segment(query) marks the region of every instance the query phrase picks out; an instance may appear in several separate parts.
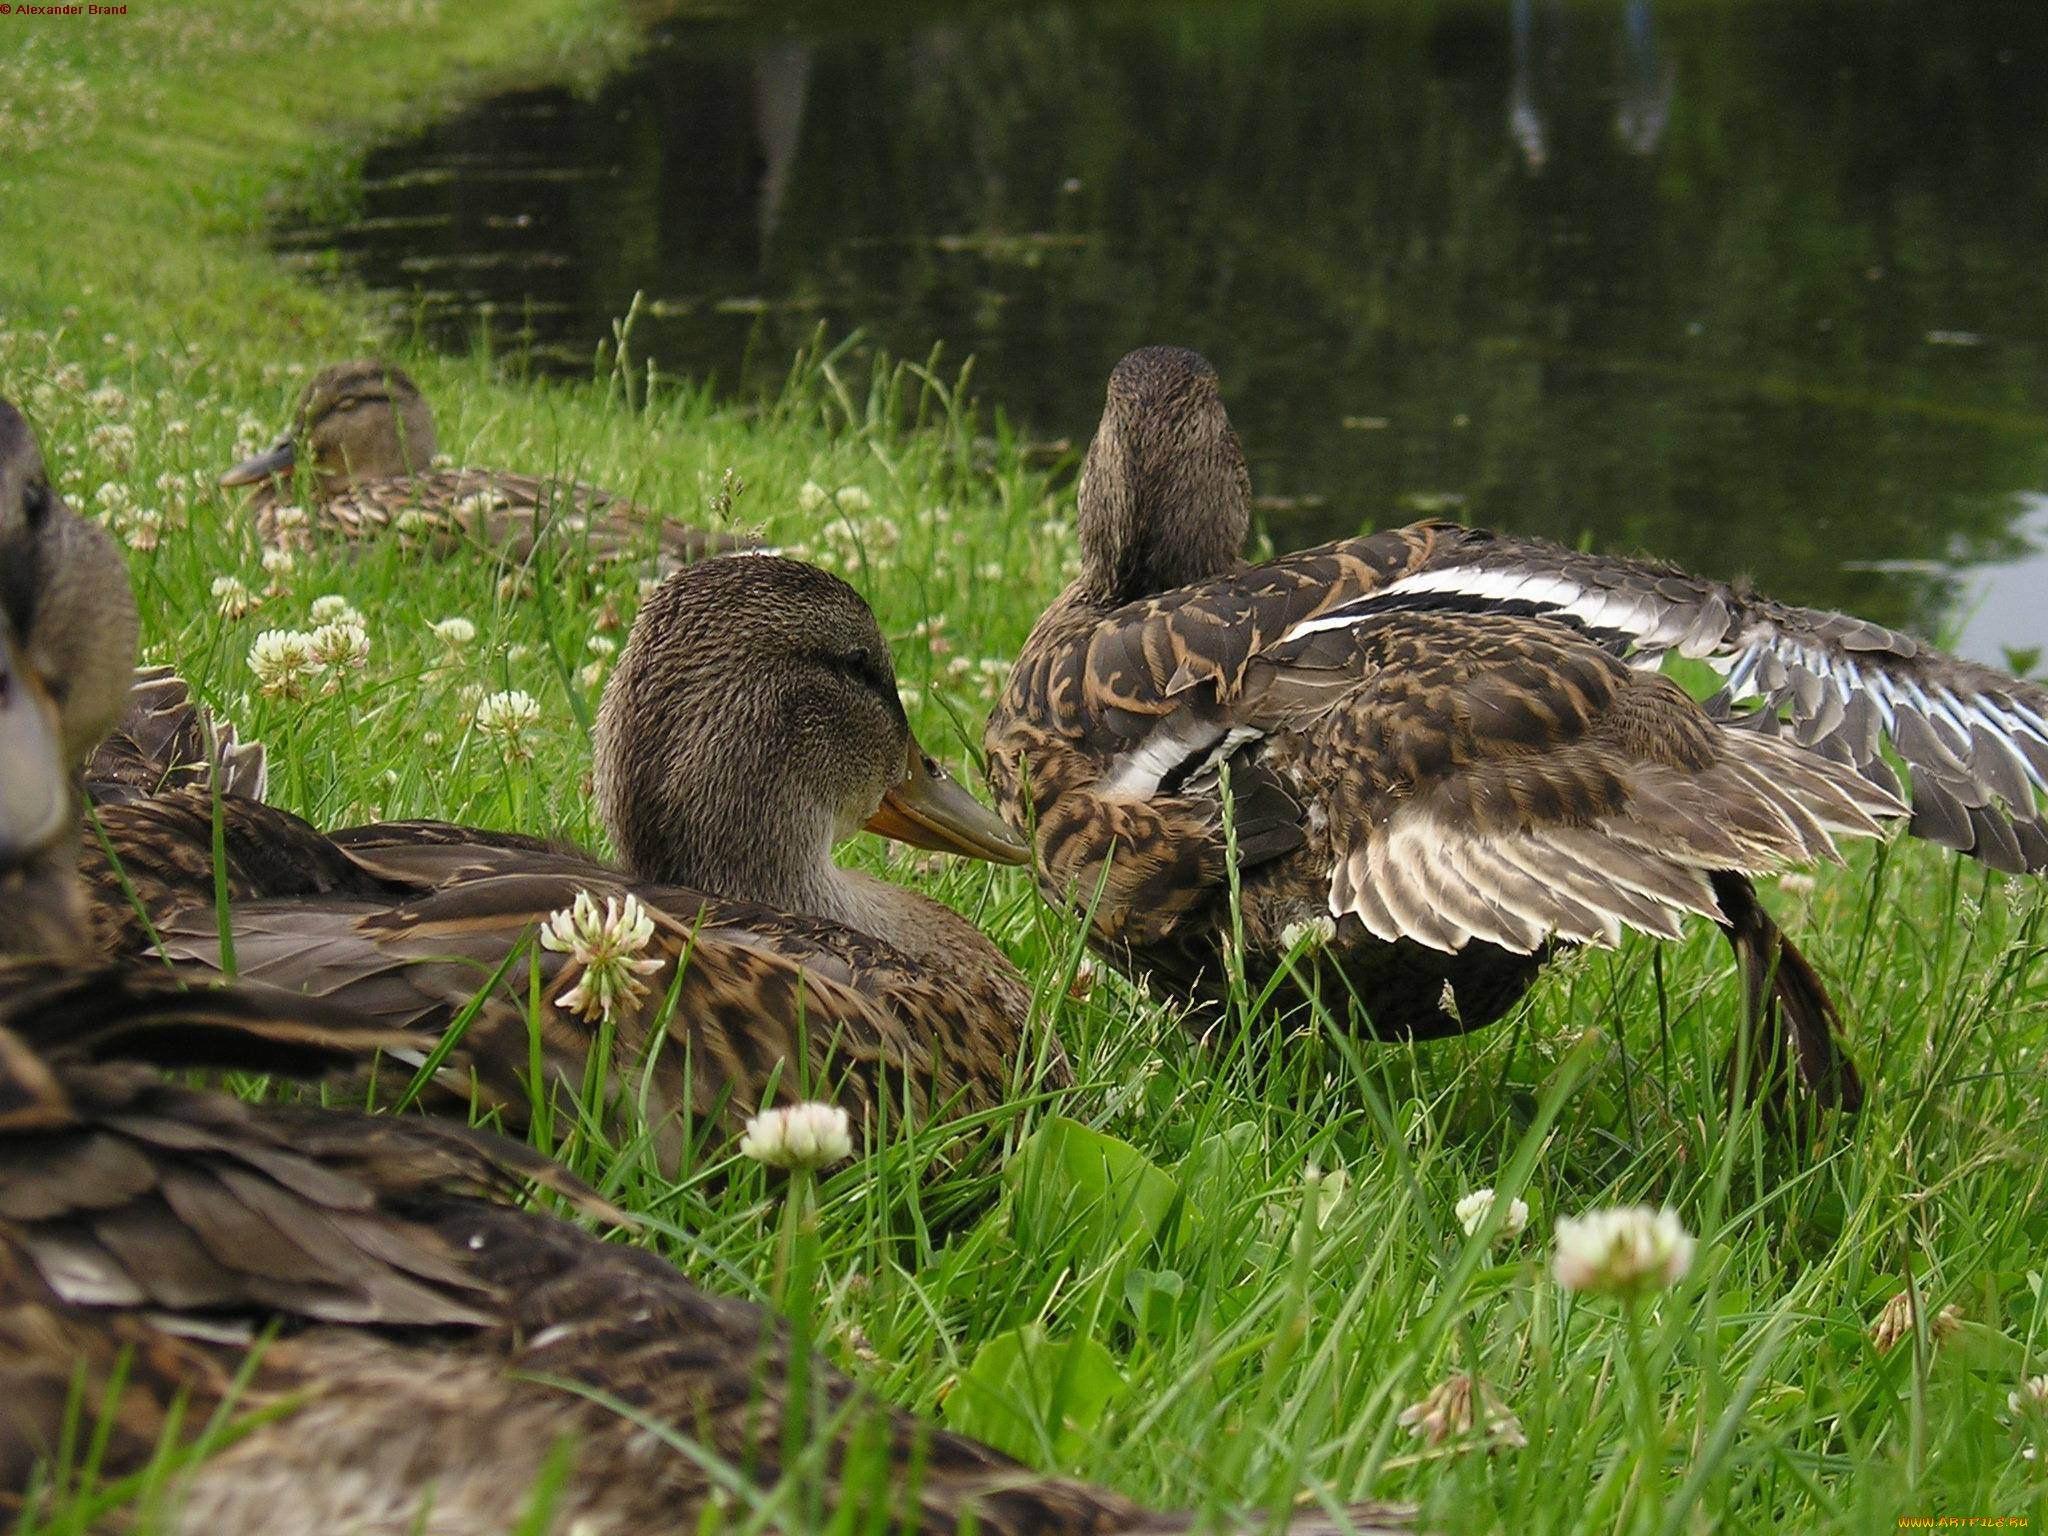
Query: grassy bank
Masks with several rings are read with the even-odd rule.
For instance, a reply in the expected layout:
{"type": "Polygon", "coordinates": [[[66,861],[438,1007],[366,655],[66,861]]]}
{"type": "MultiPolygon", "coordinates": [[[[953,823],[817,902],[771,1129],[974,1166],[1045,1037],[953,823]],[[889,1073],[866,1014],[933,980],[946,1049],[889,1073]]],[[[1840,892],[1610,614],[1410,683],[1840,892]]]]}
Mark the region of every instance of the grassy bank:
{"type": "MultiPolygon", "coordinates": [[[[1021,1105],[1004,1135],[1014,1145],[1059,1113],[1117,1140],[1091,1147],[1128,1189],[1149,1165],[1162,1198],[1129,1248],[1115,1227],[1047,1234],[981,1163],[906,1188],[900,1157],[844,1168],[824,1185],[821,1335],[837,1360],[893,1399],[997,1435],[1031,1459],[1166,1504],[1407,1495],[1446,1531],[1890,1530],[1901,1516],[2048,1516],[2006,1393],[2048,1365],[2048,1161],[2041,1156],[2048,1011],[2040,894],[1909,847],[1776,890],[1773,907],[1837,987],[1873,1097],[1864,1115],[1806,1159],[1773,1149],[1752,1115],[1730,1116],[1714,1087],[1740,996],[1717,936],[1563,963],[1513,1022],[1472,1040],[1349,1051],[1310,1037],[1205,1048],[1113,977],[1074,987],[1075,935],[1013,875],[902,858],[864,841],[847,856],[925,887],[977,918],[1040,984],[1041,1016],[1074,1057],[1083,1085],[1057,1105],[1021,1105]],[[1615,1307],[1566,1299],[1545,1269],[1554,1218],[1624,1199],[1674,1205],[1702,1240],[1694,1278],[1631,1325],[1615,1307]],[[1412,1438],[1396,1416],[1454,1371],[1492,1382],[1529,1443],[1484,1454],[1412,1438]],[[1015,1414],[956,1384],[1012,1386],[989,1343],[1007,1337],[1062,1348],[1077,1390],[1055,1409],[1028,1390],[1015,1414]],[[1484,1251],[1464,1240],[1452,1207],[1479,1185],[1521,1194],[1535,1210],[1528,1233],[1484,1251]],[[1881,1355],[1866,1332],[1885,1300],[1910,1284],[1922,1300],[1920,1331],[1881,1355]]],[[[322,823],[423,814],[595,839],[584,726],[637,593],[629,573],[546,597],[501,593],[495,570],[313,553],[274,571],[213,475],[272,433],[309,368],[377,345],[417,372],[455,459],[583,476],[701,521],[728,515],[843,572],[877,607],[926,744],[963,764],[1007,658],[1073,558],[1058,487],[979,427],[945,381],[844,354],[809,358],[780,399],[741,410],[647,381],[639,358],[584,385],[531,384],[367,330],[368,306],[281,270],[261,244],[276,199],[331,187],[362,136],[494,81],[586,75],[631,42],[614,6],[204,2],[106,21],[11,21],[0,104],[0,390],[30,409],[66,494],[126,536],[152,655],[176,661],[221,709],[272,745],[276,797],[322,823]],[[245,657],[261,630],[305,626],[315,599],[332,593],[366,615],[373,650],[351,690],[297,704],[257,697],[245,657]],[[480,693],[513,687],[542,701],[530,762],[506,762],[467,719],[480,693]],[[452,653],[428,626],[459,614],[479,633],[452,653]]],[[[715,1288],[759,1295],[772,1268],[776,1207],[759,1178],[659,1180],[636,1158],[582,1137],[565,1150],[592,1179],[653,1221],[644,1239],[715,1288]]]]}

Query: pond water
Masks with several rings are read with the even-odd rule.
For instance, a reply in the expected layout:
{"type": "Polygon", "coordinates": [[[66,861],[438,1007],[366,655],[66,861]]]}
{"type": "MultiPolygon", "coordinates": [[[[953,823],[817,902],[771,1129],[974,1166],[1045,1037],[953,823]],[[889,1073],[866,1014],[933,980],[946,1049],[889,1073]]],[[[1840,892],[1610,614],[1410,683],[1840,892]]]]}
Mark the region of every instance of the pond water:
{"type": "Polygon", "coordinates": [[[1807,601],[1952,635],[1985,660],[2048,641],[2048,111],[2048,35],[2035,0],[1956,6],[1865,0],[1669,0],[997,6],[768,3],[661,23],[634,64],[589,93],[531,88],[482,102],[368,156],[350,220],[284,232],[282,242],[386,290],[407,322],[463,347],[486,325],[496,346],[578,374],[640,291],[634,352],[729,392],[772,387],[821,321],[906,357],[974,355],[976,393],[1036,438],[1086,443],[1109,366],[1129,346],[1166,340],[1199,348],[1219,366],[1271,536],[1283,549],[1436,511],[1607,549],[1639,548],[1807,601]]]}

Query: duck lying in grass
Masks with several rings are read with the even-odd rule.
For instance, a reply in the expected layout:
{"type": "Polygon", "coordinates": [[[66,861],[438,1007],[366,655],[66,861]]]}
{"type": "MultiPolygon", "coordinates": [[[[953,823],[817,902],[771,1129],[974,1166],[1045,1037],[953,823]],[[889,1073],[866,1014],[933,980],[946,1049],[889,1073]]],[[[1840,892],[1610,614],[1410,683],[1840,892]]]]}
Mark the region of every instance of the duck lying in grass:
{"type": "Polygon", "coordinates": [[[393,365],[359,359],[323,368],[303,389],[291,424],[269,449],[223,473],[222,487],[252,487],[250,498],[261,536],[272,544],[302,541],[317,534],[361,540],[391,531],[434,553],[447,554],[469,547],[524,560],[545,532],[562,548],[599,561],[631,556],[653,547],[658,527],[659,557],[665,568],[750,546],[757,541],[663,520],[659,514],[596,486],[485,469],[436,469],[437,443],[431,414],[413,379],[393,365]],[[287,520],[280,511],[298,505],[300,473],[311,502],[305,527],[287,520]]]}
{"type": "MultiPolygon", "coordinates": [[[[75,879],[75,819],[57,706],[17,655],[10,616],[0,636],[0,1137],[0,1505],[39,1528],[53,1509],[98,1527],[144,1505],[142,1525],[188,1536],[322,1536],[334,1532],[485,1536],[548,1525],[593,1536],[682,1536],[762,1504],[767,1525],[929,1531],[1128,1533],[1268,1528],[1261,1517],[1209,1519],[1150,1512],[1110,1491],[1048,1475],[889,1407],[815,1357],[798,1378],[786,1330],[756,1306],[706,1294],[650,1253],[604,1242],[569,1222],[512,1206],[518,1189],[537,1183],[599,1221],[626,1219],[530,1148],[454,1122],[245,1101],[163,1079],[160,1069],[195,1067],[302,1076],[347,1069],[406,1038],[349,1010],[251,984],[192,989],[157,963],[110,964],[74,956],[79,933],[45,921],[75,879]]],[[[1359,1505],[1341,1523],[1310,1516],[1297,1531],[1386,1531],[1402,1513],[1359,1505]]]]}
{"type": "Polygon", "coordinates": [[[1512,1008],[1558,945],[1615,945],[1625,928],[1671,939],[1691,914],[1719,923],[1735,948],[1749,993],[1753,1062],[1785,1056],[1813,1100],[1854,1107],[1862,1092],[1825,987],[1759,904],[1752,877],[1835,855],[1836,837],[1869,835],[1908,811],[1884,751],[1908,768],[1913,831],[2010,871],[2048,868],[2048,838],[2035,797],[2048,783],[2048,692],[1847,616],[1788,607],[1649,562],[1609,559],[1443,523],[1420,524],[1244,565],[1249,479],[1210,365],[1191,351],[1148,347],[1118,363],[1078,487],[1082,573],[1033,628],[985,732],[998,803],[1014,828],[1034,833],[1044,893],[1088,915],[1095,946],[1172,997],[1215,1003],[1228,993],[1226,942],[1241,925],[1243,976],[1255,995],[1284,965],[1376,1035],[1428,1038],[1485,1026],[1512,1008]],[[1704,707],[1654,669],[1671,651],[1717,665],[1729,688],[1704,707]]]}
{"type": "MultiPolygon", "coordinates": [[[[581,1085],[593,1046],[605,1050],[609,1089],[640,1104],[670,1165],[695,1127],[733,1129],[765,1103],[794,1096],[832,1096],[866,1123],[968,1116],[995,1110],[1031,1072],[1026,1033],[1031,993],[1006,959],[972,924],[930,899],[836,865],[832,845],[864,826],[919,846],[1018,864],[1024,845],[942,771],[914,739],[897,696],[889,653],[867,605],[838,578],[785,558],[752,556],[685,567],[648,600],[608,688],[597,741],[600,801],[626,869],[539,839],[426,822],[387,823],[326,835],[296,817],[230,791],[219,799],[221,866],[238,973],[346,1004],[396,1029],[433,1032],[466,1020],[441,1081],[517,1117],[531,1101],[532,1030],[524,1000],[537,973],[540,1038],[550,1076],[581,1085]]],[[[216,900],[215,795],[204,785],[136,798],[124,785],[97,810],[101,829],[83,855],[99,946],[209,969],[223,965],[216,900]]],[[[60,661],[126,668],[106,647],[81,647],[60,661]]],[[[1042,1084],[1064,1082],[1064,1066],[1049,1041],[1042,1084]]],[[[96,599],[116,607],[131,602],[124,584],[96,599]]]]}

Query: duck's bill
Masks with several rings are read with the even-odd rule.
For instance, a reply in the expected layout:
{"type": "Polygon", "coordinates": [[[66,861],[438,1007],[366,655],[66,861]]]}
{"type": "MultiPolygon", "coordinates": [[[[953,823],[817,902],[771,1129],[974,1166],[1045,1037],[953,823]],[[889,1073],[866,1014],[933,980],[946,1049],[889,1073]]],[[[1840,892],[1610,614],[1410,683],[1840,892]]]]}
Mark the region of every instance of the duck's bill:
{"type": "Polygon", "coordinates": [[[65,833],[71,814],[69,781],[60,746],[54,707],[33,674],[20,661],[11,638],[0,628],[0,871],[7,871],[43,852],[65,833]]]}
{"type": "Polygon", "coordinates": [[[297,461],[294,444],[288,435],[281,437],[267,450],[235,466],[221,475],[218,483],[225,488],[261,483],[276,476],[291,474],[297,461]]]}
{"type": "Polygon", "coordinates": [[[868,831],[909,845],[1007,865],[1024,864],[1030,851],[993,812],[984,807],[934,762],[914,739],[910,744],[906,777],[886,793],[880,807],[866,825],[868,831]]]}

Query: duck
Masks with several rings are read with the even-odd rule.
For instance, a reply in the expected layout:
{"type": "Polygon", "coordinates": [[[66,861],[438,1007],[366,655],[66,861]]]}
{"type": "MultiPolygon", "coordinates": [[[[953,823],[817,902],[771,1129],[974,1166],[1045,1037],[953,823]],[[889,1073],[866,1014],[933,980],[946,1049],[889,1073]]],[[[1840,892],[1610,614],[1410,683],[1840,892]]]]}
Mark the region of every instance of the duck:
{"type": "Polygon", "coordinates": [[[524,562],[546,531],[592,561],[606,562],[655,549],[660,570],[758,545],[755,538],[667,521],[652,510],[593,485],[489,469],[440,467],[432,411],[412,378],[400,367],[375,359],[355,359],[322,367],[303,387],[289,425],[268,448],[222,473],[218,483],[225,489],[246,488],[259,535],[270,545],[305,546],[318,534],[361,541],[394,531],[412,547],[437,556],[472,548],[524,562]],[[301,485],[310,506],[300,506],[301,485]]]}
{"type": "Polygon", "coordinates": [[[95,946],[104,953],[154,954],[201,973],[228,971],[349,1006],[394,1028],[439,1032],[461,1021],[460,1043],[438,1071],[447,1108],[497,1110],[515,1127],[531,1119],[533,1022],[525,1005],[530,962],[541,980],[538,1032],[549,1078],[583,1092],[594,1047],[609,1047],[606,1092],[638,1105],[667,1165],[781,1098],[829,1096],[875,1132],[896,1118],[974,1122],[1009,1103],[1020,1085],[1050,1090],[1071,1080],[1055,1039],[1034,1037],[1030,986],[985,934],[940,902],[835,863],[833,845],[865,827],[912,846],[1008,864],[1024,862],[1025,846],[916,741],[897,693],[890,654],[867,604],[838,577],[781,556],[751,555],[681,567],[645,603],[601,702],[596,742],[598,802],[622,863],[546,839],[423,820],[325,831],[262,801],[193,784],[97,804],[97,832],[81,853],[95,946]],[[216,906],[216,869],[228,900],[229,956],[216,906]]]}
{"type": "Polygon", "coordinates": [[[1906,820],[1913,833],[2012,873],[2048,869],[2039,795],[2048,787],[2048,691],[1852,616],[1794,607],[1653,561],[1592,555],[1536,540],[1431,520],[1250,563],[1240,556],[1249,525],[1249,475],[1212,365],[1186,348],[1142,347],[1116,364],[1077,485],[1080,572],[1031,629],[986,725],[984,744],[997,808],[1033,844],[1040,892],[1085,919],[1094,948],[1209,1029],[1228,999],[1235,944],[1251,996],[1274,980],[1292,1002],[1319,995],[1333,1019],[1373,1037],[1430,1039],[1481,1028],[1504,1017],[1561,950],[1618,944],[1627,930],[1670,939],[1694,916],[1718,924],[1735,951],[1748,995],[1746,1061],[1783,1066],[1789,1079],[1753,1073],[1811,1108],[1856,1108],[1863,1090],[1823,980],[1767,913],[1754,882],[1906,820]],[[1657,669],[1673,653],[1716,666],[1727,686],[1701,703],[1657,669]]]}
{"type": "MultiPolygon", "coordinates": [[[[705,1292],[652,1252],[589,1231],[633,1221],[532,1147],[454,1120],[242,1099],[185,1079],[187,1068],[316,1081],[360,1069],[407,1038],[355,1010],[249,981],[198,987],[156,963],[94,956],[38,920],[54,886],[76,885],[74,817],[34,812],[35,795],[64,800],[76,777],[58,748],[58,709],[20,658],[11,622],[0,622],[0,751],[12,773],[0,803],[0,1331],[0,1508],[38,1525],[81,1483],[88,1498],[152,1488],[151,1527],[182,1536],[308,1536],[336,1530],[478,1536],[525,1528],[544,1482],[556,1522],[589,1536],[688,1536],[729,1506],[784,1497],[785,1472],[819,1500],[827,1522],[911,1530],[1094,1535],[1272,1529],[1266,1516],[1155,1512],[1109,1489],[1045,1473],[901,1410],[794,1344],[783,1320],[746,1301],[705,1292]],[[827,1436],[813,1472],[784,1467],[793,1436],[827,1436]],[[527,1190],[545,1191],[565,1214],[521,1206],[527,1190]]],[[[1412,1511],[1369,1502],[1295,1521],[1301,1536],[1408,1529],[1412,1511]]]]}

